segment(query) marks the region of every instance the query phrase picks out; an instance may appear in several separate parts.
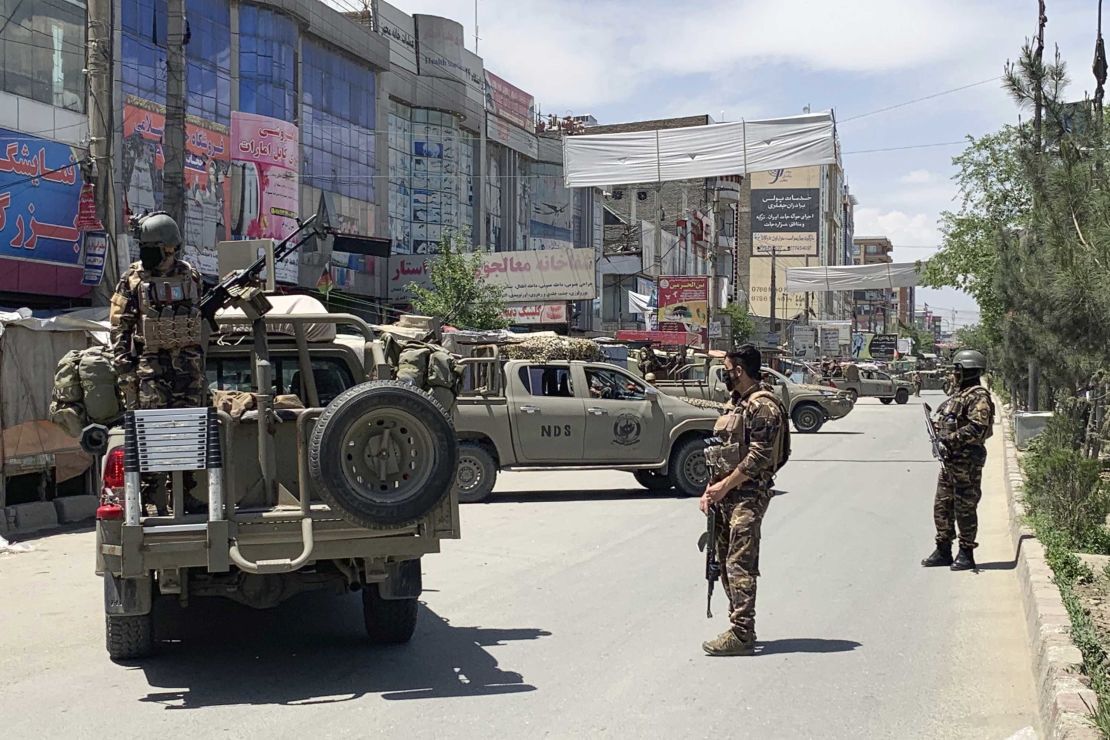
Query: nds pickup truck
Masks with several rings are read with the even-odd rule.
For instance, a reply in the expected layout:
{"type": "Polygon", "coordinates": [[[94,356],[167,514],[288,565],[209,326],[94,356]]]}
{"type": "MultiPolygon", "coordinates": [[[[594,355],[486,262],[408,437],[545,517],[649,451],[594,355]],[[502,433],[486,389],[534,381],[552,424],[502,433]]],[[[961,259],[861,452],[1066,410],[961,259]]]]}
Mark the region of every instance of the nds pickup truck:
{"type": "MultiPolygon", "coordinates": [[[[763,367],[764,379],[772,385],[776,394],[786,407],[797,431],[801,433],[816,433],[827,421],[843,418],[854,408],[854,399],[849,394],[830,387],[795,383],[784,375],[768,367],[763,367]]],[[[656,381],[653,385],[662,392],[671,395],[705,400],[723,404],[728,401],[730,394],[724,383],[723,365],[718,362],[689,365],[682,369],[674,380],[656,381]]]]}
{"type": "Polygon", "coordinates": [[[709,479],[704,452],[704,440],[710,436],[719,412],[694,406],[662,393],[644,381],[611,364],[574,361],[506,360],[496,357],[466,359],[468,388],[458,399],[453,419],[460,444],[455,487],[461,502],[479,502],[490,496],[500,469],[614,469],[631,471],[641,485],[656,492],[674,488],[687,496],[701,495],[709,479]]]}

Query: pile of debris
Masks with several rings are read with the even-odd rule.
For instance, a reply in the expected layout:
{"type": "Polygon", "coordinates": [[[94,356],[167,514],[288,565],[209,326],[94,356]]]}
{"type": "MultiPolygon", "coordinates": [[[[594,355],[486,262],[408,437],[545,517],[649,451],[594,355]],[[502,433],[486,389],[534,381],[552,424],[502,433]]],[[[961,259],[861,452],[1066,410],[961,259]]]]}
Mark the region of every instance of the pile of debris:
{"type": "Polygon", "coordinates": [[[544,336],[530,338],[518,343],[505,345],[502,349],[501,354],[510,359],[544,362],[558,360],[597,362],[605,361],[605,354],[598,343],[590,339],[555,336],[544,336]]]}

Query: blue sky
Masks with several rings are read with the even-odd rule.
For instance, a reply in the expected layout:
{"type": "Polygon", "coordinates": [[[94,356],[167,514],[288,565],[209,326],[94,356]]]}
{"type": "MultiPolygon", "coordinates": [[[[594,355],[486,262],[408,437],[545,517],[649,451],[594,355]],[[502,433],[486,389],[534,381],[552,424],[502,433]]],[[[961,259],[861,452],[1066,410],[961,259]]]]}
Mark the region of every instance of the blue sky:
{"type": "MultiPolygon", "coordinates": [[[[894,241],[896,262],[927,258],[941,243],[935,224],[941,211],[955,207],[951,160],[962,145],[921,147],[981,135],[1017,119],[1019,113],[995,79],[1036,29],[1037,0],[705,0],[698,2],[655,0],[478,0],[479,51],[488,69],[533,94],[543,113],[590,113],[603,123],[706,112],[719,120],[790,115],[809,105],[815,110],[833,108],[838,119],[847,178],[858,201],[856,234],[885,234],[894,241]],[[890,106],[981,82],[977,85],[881,113],[850,119],[890,106]]],[[[1090,67],[1095,33],[1097,0],[1048,0],[1047,53],[1057,44],[1072,73],[1072,98],[1094,89],[1090,67]]],[[[466,27],[467,48],[474,49],[474,0],[390,0],[407,13],[428,13],[456,19],[466,27]]],[[[956,291],[924,291],[917,302],[957,311],[956,324],[975,322],[975,303],[956,291]]]]}

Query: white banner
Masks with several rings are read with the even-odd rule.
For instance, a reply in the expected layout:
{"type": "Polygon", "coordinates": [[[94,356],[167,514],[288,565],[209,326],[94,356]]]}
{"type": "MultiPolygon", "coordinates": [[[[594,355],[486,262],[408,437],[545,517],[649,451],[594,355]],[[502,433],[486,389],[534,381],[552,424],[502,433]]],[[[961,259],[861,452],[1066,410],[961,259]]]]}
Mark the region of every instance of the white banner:
{"type": "Polygon", "coordinates": [[[920,273],[925,263],[881,263],[865,265],[803,267],[787,267],[785,292],[796,293],[911,287],[919,284],[920,273]]]}
{"type": "MultiPolygon", "coordinates": [[[[596,296],[595,250],[563,248],[539,251],[500,252],[484,254],[478,274],[492,285],[502,286],[506,302],[531,302],[593,300],[596,296]]],[[[436,256],[397,255],[389,259],[388,298],[393,301],[406,301],[413,297],[407,288],[412,284],[430,287],[430,270],[436,256]]]]}
{"type": "Polygon", "coordinates": [[[636,132],[564,136],[564,176],[567,187],[596,187],[628,183],[652,183],[730,175],[745,175],[751,172],[836,163],[835,130],[831,111],[788,117],[636,132]]]}

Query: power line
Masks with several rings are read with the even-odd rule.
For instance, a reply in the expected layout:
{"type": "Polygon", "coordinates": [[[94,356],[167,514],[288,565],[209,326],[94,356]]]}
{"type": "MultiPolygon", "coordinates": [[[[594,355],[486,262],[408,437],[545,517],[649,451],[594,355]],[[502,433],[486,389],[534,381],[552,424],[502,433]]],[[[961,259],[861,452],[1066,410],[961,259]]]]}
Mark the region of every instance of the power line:
{"type": "Polygon", "coordinates": [[[891,147],[859,150],[847,151],[842,153],[843,155],[869,153],[873,153],[908,150],[940,147],[960,145],[967,145],[967,140],[957,140],[959,141],[942,142],[891,147]]]}
{"type": "Polygon", "coordinates": [[[928,100],[990,83],[1001,79],[1000,75],[991,78],[942,91],[906,101],[881,108],[872,111],[841,119],[838,123],[841,124],[904,107],[928,100]]]}

